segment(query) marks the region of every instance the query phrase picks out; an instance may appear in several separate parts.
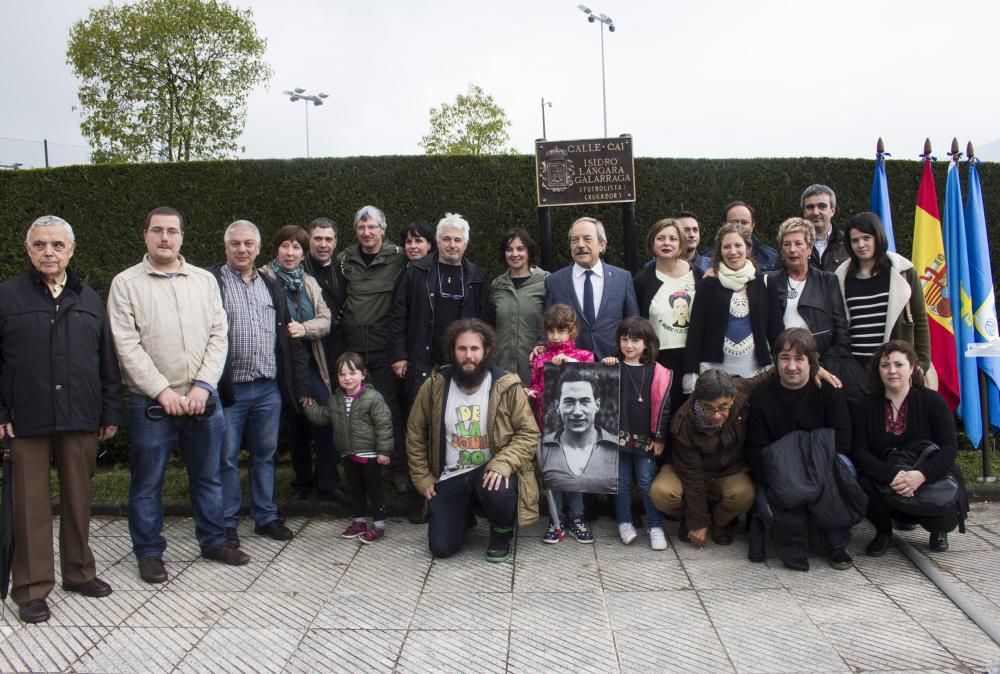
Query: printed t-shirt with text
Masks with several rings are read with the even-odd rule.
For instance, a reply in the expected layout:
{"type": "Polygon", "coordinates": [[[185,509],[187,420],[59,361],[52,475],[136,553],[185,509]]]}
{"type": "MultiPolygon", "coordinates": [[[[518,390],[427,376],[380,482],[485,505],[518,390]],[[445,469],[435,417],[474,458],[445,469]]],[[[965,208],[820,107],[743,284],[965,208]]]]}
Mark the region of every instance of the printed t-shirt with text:
{"type": "Polygon", "coordinates": [[[487,430],[488,426],[487,417],[491,384],[491,375],[487,374],[479,389],[471,395],[464,394],[452,380],[447,397],[447,408],[445,412],[446,461],[439,479],[443,480],[484,466],[492,457],[487,430]]]}

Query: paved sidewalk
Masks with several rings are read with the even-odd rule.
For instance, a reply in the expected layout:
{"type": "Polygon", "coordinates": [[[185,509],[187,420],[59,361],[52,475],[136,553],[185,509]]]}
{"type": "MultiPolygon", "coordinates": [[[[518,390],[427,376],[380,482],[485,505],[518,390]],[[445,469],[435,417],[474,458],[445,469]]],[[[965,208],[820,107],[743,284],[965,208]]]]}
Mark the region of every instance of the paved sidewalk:
{"type": "MultiPolygon", "coordinates": [[[[666,552],[651,552],[646,535],[627,548],[618,541],[616,528],[606,517],[595,523],[596,543],[587,547],[570,540],[554,547],[541,544],[542,524],[520,533],[513,559],[495,566],[483,560],[487,529],[481,523],[460,557],[434,561],[426,550],[425,528],[390,520],[387,539],[369,547],[338,538],[347,521],[322,518],[288,520],[297,538],[284,544],[254,536],[245,522],[240,534],[253,562],[237,569],[198,559],[191,519],[170,519],[167,530],[169,583],[153,587],[139,581],[124,518],[94,519],[92,541],[100,573],[116,590],[106,599],[86,599],[55,590],[49,599],[53,617],[46,625],[22,626],[10,601],[0,627],[0,671],[139,672],[356,672],[649,671],[749,672],[974,671],[1000,658],[1000,649],[896,550],[877,560],[861,552],[872,534],[867,524],[855,528],[855,568],[838,573],[814,557],[810,573],[788,572],[773,558],[757,566],[746,561],[746,541],[698,550],[675,540],[666,552]]],[[[951,551],[930,557],[995,620],[1000,621],[1000,504],[975,504],[967,535],[951,535],[951,551]]],[[[926,551],[926,533],[906,533],[920,550],[926,551]]]]}

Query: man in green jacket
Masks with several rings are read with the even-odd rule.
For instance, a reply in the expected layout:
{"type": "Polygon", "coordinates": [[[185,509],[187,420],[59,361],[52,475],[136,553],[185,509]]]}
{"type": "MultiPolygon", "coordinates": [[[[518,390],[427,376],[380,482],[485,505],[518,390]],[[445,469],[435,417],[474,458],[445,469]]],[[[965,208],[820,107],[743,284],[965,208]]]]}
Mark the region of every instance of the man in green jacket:
{"type": "MultiPolygon", "coordinates": [[[[343,351],[360,353],[366,363],[370,382],[382,395],[391,412],[393,420],[394,450],[392,464],[393,479],[397,492],[402,493],[408,487],[405,468],[403,433],[404,410],[401,403],[402,382],[393,371],[389,353],[388,316],[392,307],[394,287],[408,260],[404,248],[386,240],[387,221],[384,213],[377,206],[365,205],[357,211],[353,222],[358,243],[348,247],[339,255],[336,264],[342,301],[340,329],[343,351]]],[[[411,520],[419,520],[419,511],[411,511],[411,520]]]]}
{"type": "Polygon", "coordinates": [[[467,526],[478,500],[490,524],[490,540],[486,553],[487,561],[499,563],[508,560],[515,524],[527,525],[538,519],[538,491],[533,462],[540,435],[518,376],[491,366],[497,336],[489,325],[478,319],[463,319],[453,322],[444,336],[451,362],[429,376],[419,390],[408,420],[407,449],[411,479],[419,492],[427,499],[429,512],[428,542],[431,553],[440,559],[457,553],[464,543],[467,526]]]}

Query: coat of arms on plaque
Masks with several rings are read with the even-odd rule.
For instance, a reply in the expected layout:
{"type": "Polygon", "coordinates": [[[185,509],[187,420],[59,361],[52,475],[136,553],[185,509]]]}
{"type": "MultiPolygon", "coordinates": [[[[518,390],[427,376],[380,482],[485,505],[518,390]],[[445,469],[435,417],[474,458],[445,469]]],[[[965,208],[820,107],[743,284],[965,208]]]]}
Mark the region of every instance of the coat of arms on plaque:
{"type": "Polygon", "coordinates": [[[544,189],[554,192],[561,192],[570,188],[573,184],[573,179],[575,175],[574,164],[572,160],[568,158],[568,151],[557,146],[545,153],[545,158],[541,164],[541,182],[544,189]]]}

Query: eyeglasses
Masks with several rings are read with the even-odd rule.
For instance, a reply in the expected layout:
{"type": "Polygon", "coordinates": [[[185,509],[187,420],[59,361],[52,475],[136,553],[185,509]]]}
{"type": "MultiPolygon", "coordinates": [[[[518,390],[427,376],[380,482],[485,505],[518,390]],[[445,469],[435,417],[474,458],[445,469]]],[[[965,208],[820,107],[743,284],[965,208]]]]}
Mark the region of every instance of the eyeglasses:
{"type": "Polygon", "coordinates": [[[700,402],[700,405],[704,413],[709,416],[717,416],[715,415],[727,416],[732,409],[732,405],[722,405],[717,408],[700,402]]]}
{"type": "Polygon", "coordinates": [[[166,229],[158,227],[154,227],[147,230],[149,234],[153,235],[155,237],[161,237],[165,235],[170,238],[175,238],[181,236],[182,230],[173,228],[166,229]]]}

